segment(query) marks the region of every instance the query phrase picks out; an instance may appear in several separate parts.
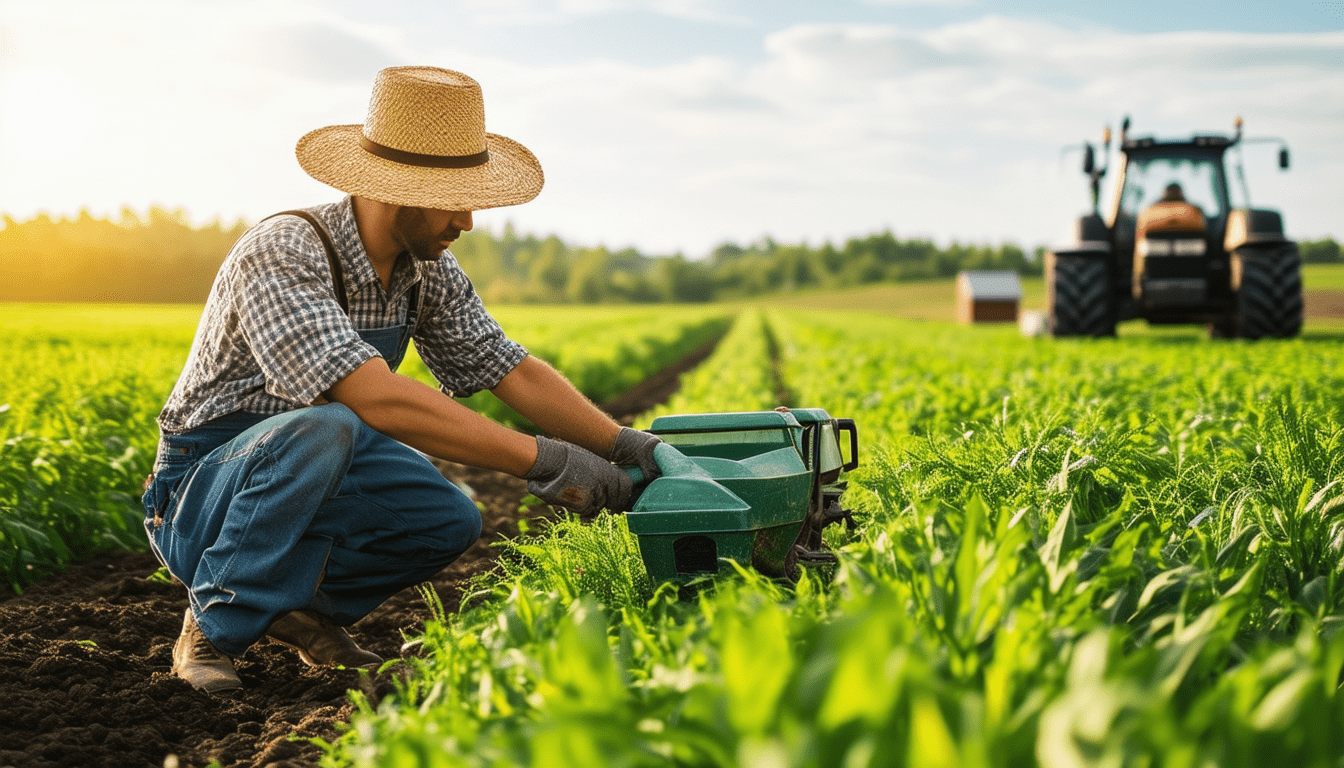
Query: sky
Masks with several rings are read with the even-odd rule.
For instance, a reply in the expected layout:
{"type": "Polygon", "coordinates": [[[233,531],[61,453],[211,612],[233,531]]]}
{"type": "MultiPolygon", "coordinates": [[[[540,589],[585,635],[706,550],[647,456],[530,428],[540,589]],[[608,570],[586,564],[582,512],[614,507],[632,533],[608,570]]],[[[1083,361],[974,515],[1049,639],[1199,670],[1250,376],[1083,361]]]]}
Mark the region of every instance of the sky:
{"type": "Polygon", "coordinates": [[[1240,153],[1254,206],[1281,209],[1290,237],[1344,236],[1344,0],[1128,2],[945,0],[246,0],[0,0],[0,211],[22,221],[38,213],[117,215],[123,206],[182,208],[193,222],[257,220],[273,212],[335,200],[342,194],[306,176],[293,157],[297,138],[318,126],[363,123],[374,75],[381,67],[421,63],[465,72],[483,85],[488,130],[520,141],[540,157],[547,183],[536,201],[478,213],[477,227],[559,235],[570,243],[700,257],[723,242],[837,242],[886,230],[945,243],[1016,243],[1026,248],[1068,242],[1075,218],[1091,206],[1077,148],[1130,115],[1133,135],[1230,134],[1235,116],[1244,117],[1247,136],[1282,138],[1293,153],[1290,171],[1277,168],[1275,143],[1246,144],[1240,153]]]}

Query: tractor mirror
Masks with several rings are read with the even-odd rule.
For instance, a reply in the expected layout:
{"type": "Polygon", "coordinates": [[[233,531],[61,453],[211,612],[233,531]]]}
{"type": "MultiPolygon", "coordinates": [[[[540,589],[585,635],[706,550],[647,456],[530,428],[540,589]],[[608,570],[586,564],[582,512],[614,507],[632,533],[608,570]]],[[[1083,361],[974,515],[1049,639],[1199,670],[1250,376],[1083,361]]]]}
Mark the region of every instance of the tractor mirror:
{"type": "Polygon", "coordinates": [[[1289,150],[1285,147],[1280,149],[1278,162],[1281,169],[1288,169],[1290,166],[1289,150]]]}
{"type": "Polygon", "coordinates": [[[1084,149],[1083,168],[1083,173],[1090,174],[1095,170],[1095,154],[1093,145],[1089,143],[1085,143],[1084,149]]]}

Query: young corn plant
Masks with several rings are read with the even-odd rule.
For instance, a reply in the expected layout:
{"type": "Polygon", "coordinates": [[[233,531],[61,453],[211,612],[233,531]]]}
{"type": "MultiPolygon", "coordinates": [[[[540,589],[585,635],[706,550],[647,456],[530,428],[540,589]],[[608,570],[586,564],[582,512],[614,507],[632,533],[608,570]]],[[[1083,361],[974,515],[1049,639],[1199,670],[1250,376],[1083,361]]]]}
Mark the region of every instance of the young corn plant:
{"type": "MultiPolygon", "coordinates": [[[[460,764],[516,765],[581,760],[597,765],[1252,766],[1277,761],[1337,767],[1344,708],[1338,687],[1344,656],[1339,605],[1339,417],[1344,410],[1338,351],[1302,343],[1223,345],[1159,334],[1089,343],[1016,338],[1013,332],[908,323],[870,316],[768,313],[786,387],[797,402],[858,420],[864,447],[846,501],[863,523],[856,539],[840,548],[834,580],[823,584],[810,575],[788,590],[744,570],[682,601],[670,585],[653,585],[636,600],[601,599],[568,581],[514,572],[498,586],[498,600],[448,620],[443,652],[430,655],[404,706],[365,710],[355,728],[386,729],[416,707],[414,731],[464,734],[456,743],[434,742],[460,764]],[[416,705],[429,690],[439,692],[434,706],[416,705]]],[[[333,761],[367,753],[369,766],[388,754],[380,744],[410,737],[379,729],[377,742],[350,735],[332,751],[333,761]]],[[[678,412],[743,409],[741,396],[722,399],[722,385],[677,404],[678,412]]],[[[744,380],[770,384],[767,344],[763,354],[736,352],[744,380]]],[[[547,555],[534,571],[573,573],[572,562],[547,555]]],[[[732,368],[723,360],[711,383],[726,384],[732,368]]]]}
{"type": "Polygon", "coordinates": [[[629,530],[624,517],[605,513],[587,524],[574,517],[541,523],[542,529],[537,535],[526,535],[503,541],[496,572],[485,577],[481,584],[506,585],[510,591],[520,587],[558,595],[568,603],[584,595],[594,596],[606,608],[616,610],[643,603],[651,597],[653,588],[640,555],[637,539],[629,530]]]}

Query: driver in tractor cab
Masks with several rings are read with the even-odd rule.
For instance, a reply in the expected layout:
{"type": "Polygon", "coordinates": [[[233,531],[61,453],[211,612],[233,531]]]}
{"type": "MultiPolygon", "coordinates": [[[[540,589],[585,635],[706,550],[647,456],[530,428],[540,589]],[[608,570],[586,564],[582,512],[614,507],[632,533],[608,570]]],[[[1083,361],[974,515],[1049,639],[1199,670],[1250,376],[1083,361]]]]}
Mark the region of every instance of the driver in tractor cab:
{"type": "Polygon", "coordinates": [[[1181,184],[1173,182],[1167,185],[1160,199],[1140,213],[1137,224],[1138,230],[1137,236],[1141,239],[1148,233],[1165,231],[1202,232],[1207,229],[1205,217],[1199,207],[1187,202],[1181,184]]]}
{"type": "Polygon", "coordinates": [[[1186,201],[1181,184],[1173,182],[1165,188],[1164,193],[1159,202],[1164,203],[1176,202],[1185,203],[1186,201]]]}

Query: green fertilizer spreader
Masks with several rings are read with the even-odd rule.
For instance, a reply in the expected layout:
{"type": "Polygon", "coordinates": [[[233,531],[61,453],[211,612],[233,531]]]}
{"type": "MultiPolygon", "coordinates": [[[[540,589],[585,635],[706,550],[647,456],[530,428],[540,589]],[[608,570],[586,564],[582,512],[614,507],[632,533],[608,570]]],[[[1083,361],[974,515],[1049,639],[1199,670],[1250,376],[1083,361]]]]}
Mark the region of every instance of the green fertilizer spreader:
{"type": "MultiPolygon", "coordinates": [[[[718,573],[732,560],[772,577],[796,580],[798,564],[835,562],[821,540],[824,526],[843,520],[852,529],[853,517],[838,504],[845,485],[840,476],[858,465],[857,428],[851,419],[833,419],[822,409],[794,409],[790,410],[662,416],[648,429],[665,441],[654,452],[663,475],[644,486],[627,518],[630,530],[637,535],[643,560],[654,583],[670,580],[680,582],[718,573]]],[[[641,478],[637,469],[627,469],[638,483],[641,478]]]]}

